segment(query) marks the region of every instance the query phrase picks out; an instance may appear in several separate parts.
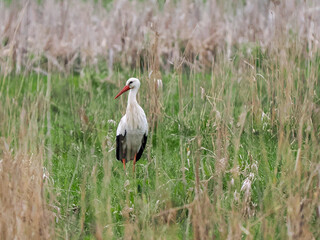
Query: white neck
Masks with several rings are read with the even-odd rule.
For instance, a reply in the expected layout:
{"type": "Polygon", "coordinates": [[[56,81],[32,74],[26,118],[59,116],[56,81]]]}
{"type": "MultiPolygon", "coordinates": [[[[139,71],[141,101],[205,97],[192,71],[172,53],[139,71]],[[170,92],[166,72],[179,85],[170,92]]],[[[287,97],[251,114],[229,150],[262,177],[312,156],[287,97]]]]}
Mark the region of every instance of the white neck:
{"type": "Polygon", "coordinates": [[[137,88],[134,88],[129,91],[128,100],[128,108],[129,106],[130,105],[138,105],[136,98],[136,97],[138,90],[137,88]]]}
{"type": "Polygon", "coordinates": [[[143,110],[138,103],[136,99],[136,96],[139,89],[139,87],[135,87],[129,91],[128,99],[128,103],[126,111],[126,118],[127,128],[135,133],[141,132],[143,130],[147,132],[147,122],[145,114],[143,110]]]}

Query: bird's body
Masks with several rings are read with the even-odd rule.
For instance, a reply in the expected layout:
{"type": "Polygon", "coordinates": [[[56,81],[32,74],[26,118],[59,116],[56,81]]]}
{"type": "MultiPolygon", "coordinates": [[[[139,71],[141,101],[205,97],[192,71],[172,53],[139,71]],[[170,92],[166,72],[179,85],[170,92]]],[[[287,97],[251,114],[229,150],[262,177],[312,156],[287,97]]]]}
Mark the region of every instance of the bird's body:
{"type": "Polygon", "coordinates": [[[125,115],[121,119],[117,129],[117,142],[116,155],[117,159],[123,162],[124,168],[126,163],[130,160],[134,160],[134,165],[140,159],[145,147],[147,139],[148,131],[148,125],[146,116],[143,110],[136,100],[136,95],[140,86],[139,80],[135,78],[130,78],[127,82],[126,86],[123,89],[116,97],[116,98],[126,91],[130,90],[128,98],[128,103],[125,115]]]}

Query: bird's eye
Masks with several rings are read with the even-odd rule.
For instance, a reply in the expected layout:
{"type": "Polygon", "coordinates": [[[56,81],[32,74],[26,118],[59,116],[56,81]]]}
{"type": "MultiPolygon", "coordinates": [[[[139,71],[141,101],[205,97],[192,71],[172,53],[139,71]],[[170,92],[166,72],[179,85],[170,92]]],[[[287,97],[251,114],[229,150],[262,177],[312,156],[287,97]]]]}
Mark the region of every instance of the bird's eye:
{"type": "Polygon", "coordinates": [[[129,85],[133,83],[133,81],[131,81],[130,80],[129,85]]]}

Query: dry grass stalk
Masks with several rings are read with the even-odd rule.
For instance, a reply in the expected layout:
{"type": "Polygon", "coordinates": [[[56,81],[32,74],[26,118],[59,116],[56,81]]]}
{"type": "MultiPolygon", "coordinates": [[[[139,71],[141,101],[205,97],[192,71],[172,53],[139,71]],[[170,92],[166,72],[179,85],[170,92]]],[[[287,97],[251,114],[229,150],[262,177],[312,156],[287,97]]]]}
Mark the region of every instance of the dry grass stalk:
{"type": "Polygon", "coordinates": [[[44,167],[45,149],[43,138],[44,134],[39,134],[39,130],[44,124],[46,105],[42,103],[45,97],[40,93],[32,102],[29,97],[25,95],[22,106],[18,106],[18,102],[14,99],[6,95],[1,97],[5,104],[0,109],[1,122],[0,125],[0,131],[3,135],[0,138],[0,213],[0,239],[10,239],[14,237],[20,239],[50,239],[53,235],[53,219],[55,210],[48,206],[54,199],[53,194],[46,192],[51,183],[50,175],[44,167]],[[50,194],[50,200],[46,199],[50,194]]]}
{"type": "Polygon", "coordinates": [[[2,139],[3,153],[3,157],[1,160],[1,168],[0,173],[1,177],[0,196],[1,215],[0,220],[0,231],[1,239],[9,239],[13,236],[23,239],[49,239],[52,233],[52,229],[49,227],[52,220],[52,216],[49,212],[44,194],[42,163],[43,154],[31,155],[24,153],[13,153],[5,139],[2,139]]]}

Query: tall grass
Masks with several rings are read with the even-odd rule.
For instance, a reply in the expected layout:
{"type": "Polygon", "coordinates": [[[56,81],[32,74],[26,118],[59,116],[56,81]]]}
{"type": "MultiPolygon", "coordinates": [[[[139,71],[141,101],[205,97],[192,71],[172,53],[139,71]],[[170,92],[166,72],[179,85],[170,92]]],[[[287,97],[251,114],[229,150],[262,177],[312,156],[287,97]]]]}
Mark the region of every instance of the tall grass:
{"type": "Polygon", "coordinates": [[[320,207],[319,203],[320,185],[320,139],[319,34],[319,8],[316,1],[274,1],[238,3],[213,1],[201,2],[181,1],[157,5],[146,2],[131,2],[113,1],[104,10],[99,3],[46,1],[40,4],[16,2],[0,7],[4,23],[2,29],[0,99],[0,135],[1,139],[0,166],[0,223],[1,239],[16,238],[111,239],[287,239],[316,239],[320,237],[320,207]],[[148,117],[150,134],[143,158],[138,162],[135,175],[130,170],[130,162],[126,175],[121,163],[115,160],[115,135],[117,124],[125,110],[126,96],[116,100],[112,99],[130,76],[137,76],[142,83],[138,99],[148,117]]]}
{"type": "MultiPolygon", "coordinates": [[[[0,189],[0,209],[1,213],[0,224],[0,239],[39,239],[48,238],[53,232],[53,228],[50,227],[54,219],[53,214],[51,210],[50,203],[54,198],[46,199],[46,196],[55,196],[50,193],[46,194],[47,189],[50,184],[45,179],[48,174],[45,169],[44,160],[46,158],[45,143],[45,135],[43,130],[46,126],[45,112],[48,108],[44,94],[44,88],[39,88],[36,90],[32,90],[34,86],[24,83],[24,80],[17,78],[14,83],[12,78],[9,79],[1,78],[1,102],[0,115],[1,119],[0,128],[0,154],[0,173],[1,178],[0,189]],[[10,84],[6,84],[5,80],[10,81],[10,84]],[[27,89],[22,90],[24,85],[27,89]]],[[[26,78],[26,82],[31,82],[32,78],[26,78]]]]}

